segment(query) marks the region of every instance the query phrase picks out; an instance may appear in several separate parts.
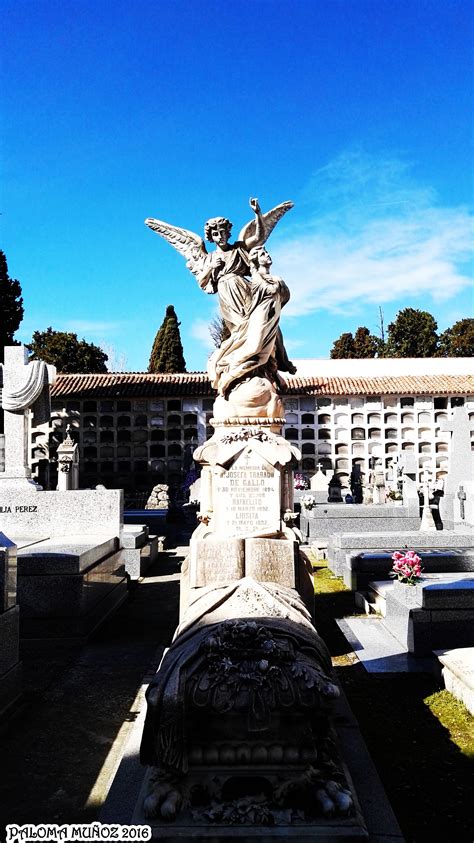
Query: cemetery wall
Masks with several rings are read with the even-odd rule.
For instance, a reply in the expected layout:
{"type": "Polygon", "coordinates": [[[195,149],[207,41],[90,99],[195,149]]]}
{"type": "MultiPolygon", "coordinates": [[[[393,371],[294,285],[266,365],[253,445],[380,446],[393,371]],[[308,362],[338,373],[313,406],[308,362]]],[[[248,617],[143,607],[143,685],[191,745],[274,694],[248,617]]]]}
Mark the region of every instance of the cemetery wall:
{"type": "MultiPolygon", "coordinates": [[[[60,375],[51,390],[52,412],[50,424],[31,431],[31,461],[35,475],[49,488],[55,488],[54,466],[49,478],[43,476],[48,457],[53,459],[69,423],[80,448],[80,486],[89,487],[101,483],[108,486],[147,490],[160,481],[179,486],[191,463],[193,450],[212,434],[211,420],[214,394],[205,373],[154,375],[140,373],[97,375],[60,375]]],[[[417,457],[419,483],[423,469],[428,468],[437,479],[445,478],[449,467],[450,433],[444,430],[456,406],[465,405],[474,427],[474,376],[466,374],[439,374],[439,361],[427,360],[425,368],[436,361],[438,369],[434,374],[377,376],[324,376],[324,364],[344,364],[349,361],[314,361],[318,376],[287,377],[287,388],[284,396],[286,423],[284,435],[301,449],[302,457],[298,469],[311,477],[319,464],[339,474],[343,487],[347,486],[352,466],[357,463],[366,477],[373,458],[381,457],[386,468],[396,455],[410,452],[417,457]]]]}

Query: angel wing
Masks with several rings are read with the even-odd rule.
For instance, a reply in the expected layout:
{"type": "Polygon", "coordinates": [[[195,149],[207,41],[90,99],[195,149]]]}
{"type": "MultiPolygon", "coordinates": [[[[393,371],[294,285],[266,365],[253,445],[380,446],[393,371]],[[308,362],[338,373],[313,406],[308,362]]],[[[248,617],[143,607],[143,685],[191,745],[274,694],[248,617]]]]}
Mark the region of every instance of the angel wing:
{"type": "Polygon", "coordinates": [[[186,229],[177,227],[162,221],[148,217],[145,221],[146,225],[165,239],[181,254],[185,257],[190,265],[189,268],[193,270],[194,265],[201,263],[203,258],[207,255],[207,251],[203,239],[198,235],[186,229]]]}
{"type": "MultiPolygon", "coordinates": [[[[261,242],[262,243],[266,242],[276,224],[295,204],[289,200],[278,205],[266,213],[262,214],[262,218],[264,223],[264,236],[261,242]]],[[[256,221],[253,219],[243,227],[239,235],[239,241],[246,241],[255,236],[256,230],[256,221]]]]}

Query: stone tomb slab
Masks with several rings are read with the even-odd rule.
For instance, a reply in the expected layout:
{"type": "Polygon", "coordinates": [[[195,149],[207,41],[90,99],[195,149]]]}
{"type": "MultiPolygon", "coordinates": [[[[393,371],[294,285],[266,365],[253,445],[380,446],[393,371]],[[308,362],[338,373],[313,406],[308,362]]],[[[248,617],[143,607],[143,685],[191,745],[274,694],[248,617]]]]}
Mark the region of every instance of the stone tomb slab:
{"type": "Polygon", "coordinates": [[[21,565],[18,580],[18,602],[21,609],[21,624],[26,617],[44,618],[51,617],[65,617],[85,614],[114,588],[124,580],[124,567],[121,551],[109,555],[77,574],[21,575],[21,565]]]}
{"type": "Polygon", "coordinates": [[[466,593],[458,590],[456,580],[450,583],[453,575],[444,576],[433,574],[426,575],[423,582],[415,587],[408,586],[395,582],[394,587],[386,596],[386,616],[382,620],[387,630],[407,649],[417,655],[427,655],[434,649],[462,646],[471,646],[474,642],[474,609],[472,605],[472,596],[468,596],[468,606],[462,603],[466,593]],[[427,590],[437,602],[437,606],[424,607],[425,601],[425,594],[427,590]],[[434,585],[442,586],[441,590],[433,589],[434,585]],[[458,604],[455,596],[462,594],[458,604]],[[451,590],[452,597],[446,594],[451,590]]]}
{"type": "Polygon", "coordinates": [[[18,576],[59,575],[78,574],[109,554],[117,550],[119,544],[117,536],[107,537],[102,535],[86,537],[71,535],[56,539],[48,539],[44,541],[18,547],[18,576]]]}
{"type": "Polygon", "coordinates": [[[227,470],[218,466],[214,471],[213,499],[214,513],[212,527],[216,537],[262,537],[276,534],[280,529],[280,471],[257,454],[248,445],[227,470]]]}
{"type": "MultiPolygon", "coordinates": [[[[372,578],[384,576],[388,577],[393,565],[392,555],[389,551],[379,553],[366,553],[346,554],[342,573],[345,585],[352,590],[366,587],[372,578]]],[[[465,557],[460,551],[426,551],[418,550],[422,563],[423,572],[427,575],[436,572],[456,572],[467,570],[472,566],[473,560],[465,557]]]]}
{"type": "Polygon", "coordinates": [[[102,535],[98,537],[97,544],[85,542],[84,538],[71,536],[63,542],[50,540],[25,546],[20,549],[18,555],[18,603],[20,607],[20,638],[84,640],[127,598],[127,586],[122,551],[118,549],[119,542],[117,537],[106,538],[102,535]]]}
{"type": "Polygon", "coordinates": [[[474,574],[471,576],[465,574],[457,576],[453,575],[444,578],[438,582],[428,584],[423,588],[422,597],[422,607],[428,609],[474,609],[474,574]]]}
{"type": "Polygon", "coordinates": [[[396,550],[411,549],[418,553],[430,551],[459,551],[459,566],[456,570],[471,570],[474,563],[474,558],[468,554],[472,549],[472,534],[466,533],[450,533],[443,531],[426,534],[419,532],[360,533],[335,535],[329,536],[327,550],[328,566],[338,577],[343,575],[347,557],[376,552],[376,554],[391,553],[396,550]]]}
{"type": "Polygon", "coordinates": [[[466,647],[449,650],[438,650],[434,652],[438,658],[442,666],[442,674],[445,684],[446,689],[450,692],[465,705],[469,712],[474,716],[474,647],[466,647]]]}

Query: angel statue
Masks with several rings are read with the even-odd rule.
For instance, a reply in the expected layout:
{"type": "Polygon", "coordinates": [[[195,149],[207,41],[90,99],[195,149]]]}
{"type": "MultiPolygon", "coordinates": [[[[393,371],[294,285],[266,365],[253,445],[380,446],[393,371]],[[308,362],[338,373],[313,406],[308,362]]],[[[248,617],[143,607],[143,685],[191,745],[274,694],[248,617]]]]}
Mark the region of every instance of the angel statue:
{"type": "Polygon", "coordinates": [[[287,358],[279,325],[281,308],[288,300],[290,295],[288,289],[281,279],[269,275],[270,257],[263,246],[275,226],[284,214],[293,207],[293,202],[284,202],[262,215],[258,200],[252,197],[249,203],[256,217],[245,225],[235,243],[229,243],[232,224],[227,218],[218,217],[208,220],[204,228],[206,240],[216,245],[215,251],[208,253],[202,238],[192,232],[155,219],[146,219],[145,224],[163,237],[187,259],[187,266],[197,279],[201,289],[210,294],[218,294],[222,319],[231,334],[209,359],[208,371],[212,384],[221,396],[227,398],[232,388],[249,377],[259,375],[278,385],[277,369],[294,373],[296,369],[287,358]]]}

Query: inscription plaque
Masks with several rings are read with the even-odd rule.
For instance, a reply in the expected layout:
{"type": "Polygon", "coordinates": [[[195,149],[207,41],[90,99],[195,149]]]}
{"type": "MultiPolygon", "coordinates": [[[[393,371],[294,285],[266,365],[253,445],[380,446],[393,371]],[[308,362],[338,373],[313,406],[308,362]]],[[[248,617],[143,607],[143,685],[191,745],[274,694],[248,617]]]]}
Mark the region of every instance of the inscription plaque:
{"type": "Polygon", "coordinates": [[[214,476],[214,533],[222,536],[236,536],[243,537],[272,535],[280,531],[280,472],[254,452],[249,446],[239,456],[228,470],[220,469],[214,476]]]}
{"type": "Polygon", "coordinates": [[[241,578],[245,575],[244,566],[244,540],[235,538],[228,539],[209,537],[205,539],[191,542],[190,571],[190,588],[223,583],[228,583],[241,578]]]}
{"type": "Polygon", "coordinates": [[[249,538],[245,540],[245,574],[263,582],[275,582],[291,588],[296,588],[295,567],[295,543],[285,539],[249,538]]]}

